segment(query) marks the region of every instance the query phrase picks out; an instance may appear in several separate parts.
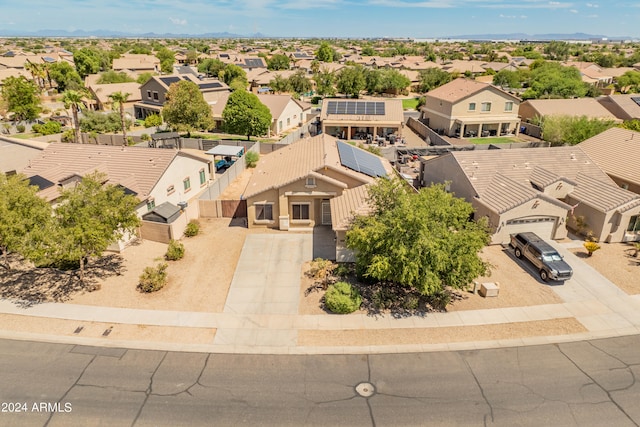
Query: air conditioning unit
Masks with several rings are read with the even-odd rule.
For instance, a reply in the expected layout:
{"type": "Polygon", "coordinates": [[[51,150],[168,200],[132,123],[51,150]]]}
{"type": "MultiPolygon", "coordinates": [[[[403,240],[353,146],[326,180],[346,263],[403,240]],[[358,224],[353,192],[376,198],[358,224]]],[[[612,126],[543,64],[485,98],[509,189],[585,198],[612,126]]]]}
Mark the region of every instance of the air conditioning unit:
{"type": "Polygon", "coordinates": [[[185,210],[188,206],[188,202],[184,201],[182,201],[177,203],[178,207],[180,207],[181,210],[185,210]]]}

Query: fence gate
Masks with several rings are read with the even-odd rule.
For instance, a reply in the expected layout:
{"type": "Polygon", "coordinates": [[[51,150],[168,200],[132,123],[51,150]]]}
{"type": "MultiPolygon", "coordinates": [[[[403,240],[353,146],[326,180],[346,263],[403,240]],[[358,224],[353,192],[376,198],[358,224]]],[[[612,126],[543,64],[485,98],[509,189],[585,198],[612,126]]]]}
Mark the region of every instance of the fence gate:
{"type": "Polygon", "coordinates": [[[247,217],[247,205],[246,200],[221,200],[222,217],[231,218],[240,218],[247,217]]]}

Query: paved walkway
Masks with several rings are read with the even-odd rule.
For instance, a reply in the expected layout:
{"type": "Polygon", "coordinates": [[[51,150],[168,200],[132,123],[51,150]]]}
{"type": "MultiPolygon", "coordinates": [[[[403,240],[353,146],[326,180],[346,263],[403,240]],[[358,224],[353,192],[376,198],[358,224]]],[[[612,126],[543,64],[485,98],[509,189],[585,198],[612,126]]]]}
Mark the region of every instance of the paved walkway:
{"type": "Polygon", "coordinates": [[[201,351],[219,353],[293,354],[380,353],[472,349],[562,342],[640,333],[640,295],[629,296],[569,251],[572,243],[554,244],[574,268],[574,277],[565,284],[551,287],[565,302],[558,304],[440,313],[396,319],[390,316],[348,315],[298,315],[301,264],[312,257],[312,234],[257,234],[248,236],[237,267],[223,313],[165,311],[87,306],[72,304],[46,303],[23,308],[7,300],[0,300],[0,313],[14,314],[57,319],[143,325],[209,328],[216,328],[216,334],[212,344],[198,345],[169,343],[120,341],[109,339],[61,336],[55,337],[44,334],[26,334],[0,331],[1,338],[17,338],[118,347],[129,347],[184,351],[201,351]],[[557,319],[576,318],[588,331],[584,333],[554,336],[441,344],[426,344],[334,347],[305,347],[297,345],[297,335],[299,330],[366,330],[428,328],[485,325],[557,319]]]}

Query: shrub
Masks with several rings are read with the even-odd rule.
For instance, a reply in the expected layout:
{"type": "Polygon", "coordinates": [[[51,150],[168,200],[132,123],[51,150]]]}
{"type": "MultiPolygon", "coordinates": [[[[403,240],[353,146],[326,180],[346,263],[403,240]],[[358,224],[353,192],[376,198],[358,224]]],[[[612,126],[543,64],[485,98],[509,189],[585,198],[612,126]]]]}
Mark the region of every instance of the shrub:
{"type": "Polygon", "coordinates": [[[390,308],[394,305],[396,298],[392,290],[385,287],[382,287],[374,292],[372,296],[372,300],[375,308],[379,310],[390,308]]]}
{"type": "Polygon", "coordinates": [[[151,139],[150,135],[145,133],[144,133],[140,135],[141,140],[144,141],[150,141],[151,139]]]}
{"type": "Polygon", "coordinates": [[[181,242],[171,239],[169,243],[167,251],[165,255],[166,260],[175,261],[182,259],[184,255],[185,251],[184,245],[181,242]]]}
{"type": "Polygon", "coordinates": [[[362,298],[359,292],[349,284],[345,282],[338,282],[330,286],[325,294],[324,301],[325,305],[331,312],[341,314],[347,314],[358,310],[362,302],[362,298]]]}
{"type": "Polygon", "coordinates": [[[168,266],[166,263],[161,263],[154,267],[146,267],[143,272],[139,279],[139,283],[138,287],[141,291],[146,293],[153,292],[157,291],[161,289],[166,285],[167,281],[167,275],[166,270],[168,266]]]}
{"type": "Polygon", "coordinates": [[[601,247],[597,242],[593,241],[589,241],[584,243],[584,246],[588,253],[588,256],[592,256],[594,252],[600,249],[601,247]]]}
{"type": "Polygon", "coordinates": [[[334,269],[333,274],[336,276],[343,277],[347,276],[350,272],[350,268],[348,264],[343,263],[339,264],[338,264],[336,268],[334,269]]]}
{"type": "Polygon", "coordinates": [[[148,116],[144,119],[144,126],[145,128],[156,127],[162,125],[163,121],[161,116],[157,114],[153,114],[148,116]]]}
{"type": "Polygon", "coordinates": [[[199,233],[200,229],[200,224],[198,220],[194,219],[187,224],[187,225],[185,229],[184,234],[186,237],[191,237],[195,236],[199,233]]]}
{"type": "Polygon", "coordinates": [[[245,154],[246,167],[252,168],[256,167],[256,165],[259,159],[259,154],[256,152],[250,151],[245,154]]]}
{"type": "Polygon", "coordinates": [[[25,125],[21,124],[20,124],[16,126],[17,132],[20,133],[24,133],[26,129],[25,125]]]}
{"type": "Polygon", "coordinates": [[[322,289],[327,289],[327,287],[333,279],[332,277],[332,273],[336,266],[332,261],[320,258],[317,258],[311,262],[309,271],[308,271],[307,275],[315,280],[319,284],[322,289]]]}
{"type": "Polygon", "coordinates": [[[61,132],[61,123],[54,121],[49,121],[43,124],[34,124],[32,127],[33,132],[42,134],[43,135],[49,135],[56,134],[61,132]]]}

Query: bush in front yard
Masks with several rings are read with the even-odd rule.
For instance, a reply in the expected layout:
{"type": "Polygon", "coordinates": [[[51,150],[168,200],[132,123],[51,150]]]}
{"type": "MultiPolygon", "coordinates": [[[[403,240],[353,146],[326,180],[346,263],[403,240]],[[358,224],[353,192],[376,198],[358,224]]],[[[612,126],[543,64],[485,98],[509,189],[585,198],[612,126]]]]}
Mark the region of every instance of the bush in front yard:
{"type": "Polygon", "coordinates": [[[168,266],[166,263],[161,263],[154,267],[146,267],[139,279],[139,283],[138,288],[143,292],[148,293],[157,291],[163,288],[167,282],[167,275],[166,270],[168,266]]]}
{"type": "Polygon", "coordinates": [[[182,259],[184,255],[185,251],[184,245],[180,242],[172,239],[169,243],[167,251],[165,255],[166,260],[175,261],[182,259]]]}
{"type": "Polygon", "coordinates": [[[200,229],[200,224],[198,220],[194,219],[190,221],[189,222],[185,228],[184,235],[187,237],[191,237],[195,236],[199,233],[200,229]]]}
{"type": "Polygon", "coordinates": [[[351,313],[359,309],[362,302],[362,298],[358,290],[352,287],[349,283],[343,282],[338,282],[328,287],[324,297],[324,301],[325,305],[332,313],[345,314],[351,313]]]}

